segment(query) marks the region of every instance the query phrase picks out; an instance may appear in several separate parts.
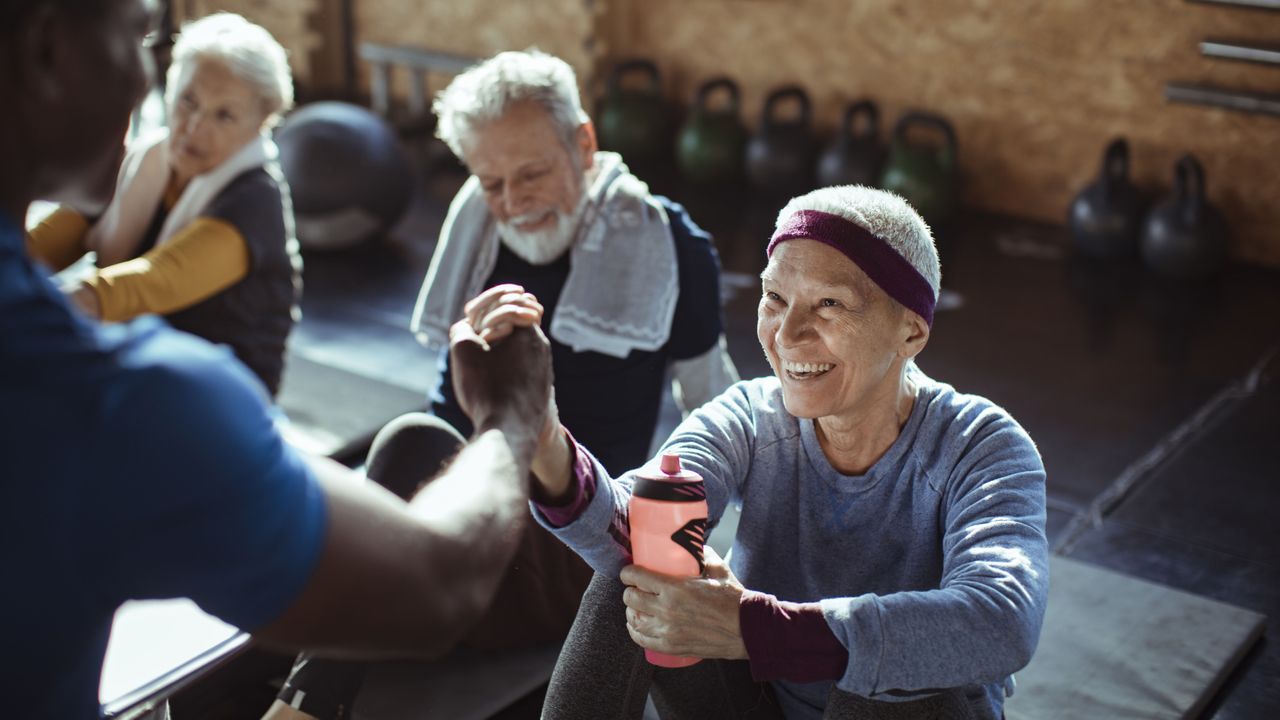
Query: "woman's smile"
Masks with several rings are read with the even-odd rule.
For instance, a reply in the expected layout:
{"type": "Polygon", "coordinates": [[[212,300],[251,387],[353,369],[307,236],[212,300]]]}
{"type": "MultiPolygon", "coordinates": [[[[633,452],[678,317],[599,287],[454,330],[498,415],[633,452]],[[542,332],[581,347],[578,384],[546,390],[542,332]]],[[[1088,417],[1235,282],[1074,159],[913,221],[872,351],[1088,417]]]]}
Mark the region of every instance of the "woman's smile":
{"type": "Polygon", "coordinates": [[[812,380],[825,375],[836,366],[830,363],[804,363],[785,360],[780,360],[784,372],[789,379],[799,381],[812,380]]]}

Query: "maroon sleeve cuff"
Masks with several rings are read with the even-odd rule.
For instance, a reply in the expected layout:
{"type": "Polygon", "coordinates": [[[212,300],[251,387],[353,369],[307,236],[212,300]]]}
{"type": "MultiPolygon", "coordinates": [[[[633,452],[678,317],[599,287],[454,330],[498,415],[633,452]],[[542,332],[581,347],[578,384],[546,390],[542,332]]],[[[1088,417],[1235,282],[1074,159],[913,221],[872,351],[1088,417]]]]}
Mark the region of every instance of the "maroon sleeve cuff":
{"type": "Polygon", "coordinates": [[[742,635],[748,653],[751,673],[756,681],[786,680],[797,682],[837,681],[844,673],[849,659],[848,651],[839,641],[826,623],[819,602],[801,603],[783,602],[768,594],[747,590],[742,597],[739,610],[742,635]]]}
{"type": "Polygon", "coordinates": [[[571,493],[566,503],[552,504],[539,492],[540,486],[536,484],[532,499],[534,505],[551,526],[559,528],[568,525],[584,512],[594,495],[596,488],[596,479],[591,456],[580,447],[569,431],[562,426],[562,431],[565,435],[574,456],[571,465],[574,478],[571,484],[571,493]]]}

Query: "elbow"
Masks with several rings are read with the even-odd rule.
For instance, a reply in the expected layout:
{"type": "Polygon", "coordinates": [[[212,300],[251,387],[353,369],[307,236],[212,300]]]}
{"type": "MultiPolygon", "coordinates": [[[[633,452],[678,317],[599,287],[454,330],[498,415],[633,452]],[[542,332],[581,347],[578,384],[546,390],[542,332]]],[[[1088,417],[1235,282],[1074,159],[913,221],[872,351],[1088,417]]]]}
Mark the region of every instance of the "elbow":
{"type": "Polygon", "coordinates": [[[995,672],[995,676],[1004,677],[1015,673],[1026,667],[1030,662],[1037,648],[1040,632],[1040,618],[1022,616],[1007,619],[1001,632],[994,633],[999,639],[999,651],[992,656],[1002,658],[995,672]]]}
{"type": "Polygon", "coordinates": [[[435,570],[419,573],[413,593],[407,593],[405,611],[418,615],[410,650],[413,655],[425,659],[439,658],[454,649],[485,616],[492,604],[506,571],[509,558],[480,557],[456,547],[453,552],[444,553],[452,559],[445,569],[436,564],[435,570]]]}

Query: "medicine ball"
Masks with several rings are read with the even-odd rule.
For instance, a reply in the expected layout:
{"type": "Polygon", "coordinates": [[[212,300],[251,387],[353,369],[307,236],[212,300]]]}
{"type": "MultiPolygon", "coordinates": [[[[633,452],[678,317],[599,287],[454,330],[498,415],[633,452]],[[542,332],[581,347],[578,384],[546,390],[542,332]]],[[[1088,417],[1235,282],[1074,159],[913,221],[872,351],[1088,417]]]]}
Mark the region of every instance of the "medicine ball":
{"type": "Polygon", "coordinates": [[[280,151],[280,163],[291,189],[298,238],[303,249],[332,250],[352,247],[379,237],[400,219],[409,203],[414,183],[411,165],[391,126],[378,116],[365,108],[348,103],[327,101],[307,105],[289,115],[274,135],[280,151]]]}

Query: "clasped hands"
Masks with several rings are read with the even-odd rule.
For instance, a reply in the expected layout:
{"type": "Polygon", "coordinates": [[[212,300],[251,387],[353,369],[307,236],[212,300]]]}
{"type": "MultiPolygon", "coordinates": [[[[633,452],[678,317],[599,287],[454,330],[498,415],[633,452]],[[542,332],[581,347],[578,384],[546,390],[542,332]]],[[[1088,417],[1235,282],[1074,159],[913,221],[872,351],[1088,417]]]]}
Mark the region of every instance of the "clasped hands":
{"type": "MultiPolygon", "coordinates": [[[[558,418],[552,394],[548,342],[539,328],[544,307],[519,285],[504,284],[490,288],[465,305],[465,317],[450,329],[455,391],[464,410],[479,427],[484,417],[507,400],[518,400],[520,417],[529,423],[536,419],[541,425],[535,471],[540,466],[560,467],[543,458],[564,453],[558,418]],[[539,378],[545,378],[541,394],[535,391],[539,378]]],[[[745,589],[711,547],[704,549],[704,576],[680,579],[631,565],[622,569],[620,579],[627,586],[623,594],[628,634],[642,647],[664,653],[705,658],[740,659],[748,658],[740,627],[739,605],[745,589]]],[[[538,478],[554,492],[564,485],[548,478],[538,478]]]]}
{"type": "Polygon", "coordinates": [[[531,439],[536,439],[546,422],[550,403],[552,376],[549,342],[538,326],[543,309],[533,296],[514,285],[500,285],[486,291],[464,305],[465,316],[450,328],[450,350],[453,386],[460,405],[478,429],[501,425],[507,429],[520,428],[527,430],[531,439]]]}

